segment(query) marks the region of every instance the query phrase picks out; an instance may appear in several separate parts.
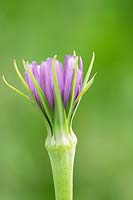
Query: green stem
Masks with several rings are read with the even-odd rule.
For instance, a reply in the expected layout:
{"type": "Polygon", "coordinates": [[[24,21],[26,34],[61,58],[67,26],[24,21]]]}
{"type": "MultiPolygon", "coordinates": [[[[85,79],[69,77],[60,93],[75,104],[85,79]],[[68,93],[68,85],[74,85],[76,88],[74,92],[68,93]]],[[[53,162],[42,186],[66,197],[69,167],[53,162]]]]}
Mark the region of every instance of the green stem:
{"type": "MultiPolygon", "coordinates": [[[[73,200],[73,170],[75,153],[76,145],[76,137],[74,134],[71,138],[71,139],[70,143],[61,143],[57,145],[54,145],[56,144],[46,142],[46,146],[49,156],[52,168],[53,177],[54,181],[55,194],[56,200],[73,200]]],[[[70,135],[69,136],[70,138],[70,135]]]]}

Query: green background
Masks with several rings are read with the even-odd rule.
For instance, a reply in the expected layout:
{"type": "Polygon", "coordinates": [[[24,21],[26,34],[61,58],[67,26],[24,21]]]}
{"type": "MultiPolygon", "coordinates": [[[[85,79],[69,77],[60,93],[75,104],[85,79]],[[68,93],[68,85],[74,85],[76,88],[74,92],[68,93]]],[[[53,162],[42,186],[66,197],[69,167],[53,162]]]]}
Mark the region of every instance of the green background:
{"type": "MultiPolygon", "coordinates": [[[[84,73],[87,70],[93,51],[95,51],[96,57],[93,72],[98,72],[95,82],[83,99],[76,115],[73,128],[77,135],[78,139],[78,143],[75,161],[74,180],[74,200],[133,200],[133,0],[114,0],[110,1],[100,0],[66,0],[68,1],[60,0],[53,1],[48,0],[28,1],[6,0],[0,2],[0,77],[4,73],[8,81],[23,91],[23,87],[18,79],[14,70],[12,61],[15,57],[21,70],[22,68],[21,60],[23,59],[40,61],[57,53],[59,59],[63,61],[64,55],[71,52],[75,49],[78,55],[82,56],[84,64],[84,73]]],[[[44,147],[44,143],[46,136],[46,130],[39,114],[35,108],[28,102],[5,86],[1,79],[0,81],[0,169],[0,200],[50,200],[54,199],[54,194],[52,177],[50,164],[47,153],[44,147]]]]}

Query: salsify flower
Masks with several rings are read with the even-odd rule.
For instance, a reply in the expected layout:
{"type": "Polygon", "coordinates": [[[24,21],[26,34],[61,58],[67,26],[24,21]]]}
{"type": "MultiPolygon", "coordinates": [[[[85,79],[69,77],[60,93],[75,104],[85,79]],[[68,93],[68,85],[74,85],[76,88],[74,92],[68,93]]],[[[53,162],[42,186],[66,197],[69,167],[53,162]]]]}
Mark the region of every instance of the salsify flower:
{"type": "Polygon", "coordinates": [[[38,65],[35,61],[30,63],[23,61],[25,71],[24,76],[22,76],[17,66],[16,61],[14,61],[15,71],[16,69],[17,74],[25,88],[28,94],[28,95],[25,94],[11,85],[7,82],[4,76],[3,77],[4,82],[11,88],[21,95],[25,97],[29,100],[38,108],[42,115],[46,125],[48,134],[46,141],[46,147],[48,151],[51,162],[53,173],[55,186],[56,198],[58,200],[72,200],[72,178],[73,164],[77,140],[75,135],[72,130],[72,124],[73,118],[78,107],[80,101],[83,96],[93,83],[95,75],[89,80],[94,60],[94,52],[90,64],[84,80],[83,82],[83,65],[82,58],[77,56],[74,51],[74,54],[65,56],[63,64],[57,60],[57,56],[54,56],[54,58],[48,58],[44,61],[43,61],[38,65]],[[61,178],[59,172],[63,169],[61,178]],[[64,185],[63,187],[61,183],[64,185]]]}

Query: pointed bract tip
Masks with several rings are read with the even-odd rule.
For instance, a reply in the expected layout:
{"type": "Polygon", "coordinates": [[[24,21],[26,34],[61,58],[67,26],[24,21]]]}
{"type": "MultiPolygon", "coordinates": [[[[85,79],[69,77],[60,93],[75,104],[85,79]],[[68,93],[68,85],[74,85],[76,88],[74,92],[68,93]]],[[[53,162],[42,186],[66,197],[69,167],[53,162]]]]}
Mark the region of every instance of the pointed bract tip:
{"type": "Polygon", "coordinates": [[[24,68],[26,71],[26,62],[23,58],[22,63],[24,68]]]}
{"type": "Polygon", "coordinates": [[[95,54],[94,50],[92,55],[93,59],[95,58],[95,54]]]}
{"type": "Polygon", "coordinates": [[[9,87],[10,87],[10,85],[5,78],[5,77],[6,76],[2,75],[3,82],[9,87]]]}
{"type": "Polygon", "coordinates": [[[4,82],[6,82],[5,77],[6,76],[2,75],[2,78],[4,82]]]}
{"type": "Polygon", "coordinates": [[[94,75],[94,79],[95,77],[96,76],[98,72],[97,71],[94,75]]]}
{"type": "Polygon", "coordinates": [[[76,51],[74,49],[73,54],[73,56],[76,56],[76,51]]]}
{"type": "Polygon", "coordinates": [[[54,55],[53,59],[56,60],[57,56],[58,55],[54,55]]]}
{"type": "Polygon", "coordinates": [[[16,59],[13,59],[13,64],[16,65],[16,59]]]}
{"type": "Polygon", "coordinates": [[[22,63],[25,64],[27,62],[23,59],[22,58],[22,63]]]}

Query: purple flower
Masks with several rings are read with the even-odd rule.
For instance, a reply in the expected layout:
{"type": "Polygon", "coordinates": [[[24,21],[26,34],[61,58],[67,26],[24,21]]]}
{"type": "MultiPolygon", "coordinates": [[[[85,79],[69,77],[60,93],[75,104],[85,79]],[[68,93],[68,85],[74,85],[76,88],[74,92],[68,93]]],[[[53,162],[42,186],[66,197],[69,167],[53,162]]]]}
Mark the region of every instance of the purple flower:
{"type": "Polygon", "coordinates": [[[49,58],[41,62],[39,66],[35,61],[29,64],[28,62],[23,62],[25,70],[24,79],[17,66],[15,60],[14,63],[15,69],[17,74],[29,95],[24,94],[23,92],[17,89],[11,85],[7,82],[3,75],[3,79],[7,86],[9,87],[32,102],[33,105],[37,106],[39,110],[44,118],[48,132],[50,132],[58,138],[58,134],[66,132],[67,134],[71,132],[72,121],[80,101],[83,96],[93,83],[95,75],[89,80],[90,75],[92,68],[94,60],[94,53],[90,65],[84,79],[83,84],[82,82],[83,68],[82,57],[77,57],[74,52],[74,56],[66,55],[64,61],[64,67],[61,62],[56,59],[56,55],[54,58],[49,58]]]}
{"type": "MultiPolygon", "coordinates": [[[[64,66],[63,68],[62,63],[57,60],[55,62],[55,70],[61,97],[63,101],[65,108],[69,100],[72,90],[72,83],[74,76],[74,68],[76,63],[77,57],[75,56],[66,55],[65,58],[64,62],[64,66]]],[[[52,71],[52,65],[53,59],[49,58],[45,61],[41,62],[41,64],[37,66],[36,62],[32,62],[31,64],[27,64],[33,74],[35,79],[41,88],[43,92],[46,97],[49,104],[53,109],[54,107],[54,87],[52,71]]],[[[76,80],[74,94],[74,100],[78,96],[82,88],[82,68],[83,70],[82,63],[82,58],[80,58],[79,67],[77,66],[76,76],[76,80]]],[[[26,69],[25,76],[25,80],[33,94],[37,102],[40,104],[39,96],[38,95],[34,85],[29,74],[27,70],[26,69]]]]}

